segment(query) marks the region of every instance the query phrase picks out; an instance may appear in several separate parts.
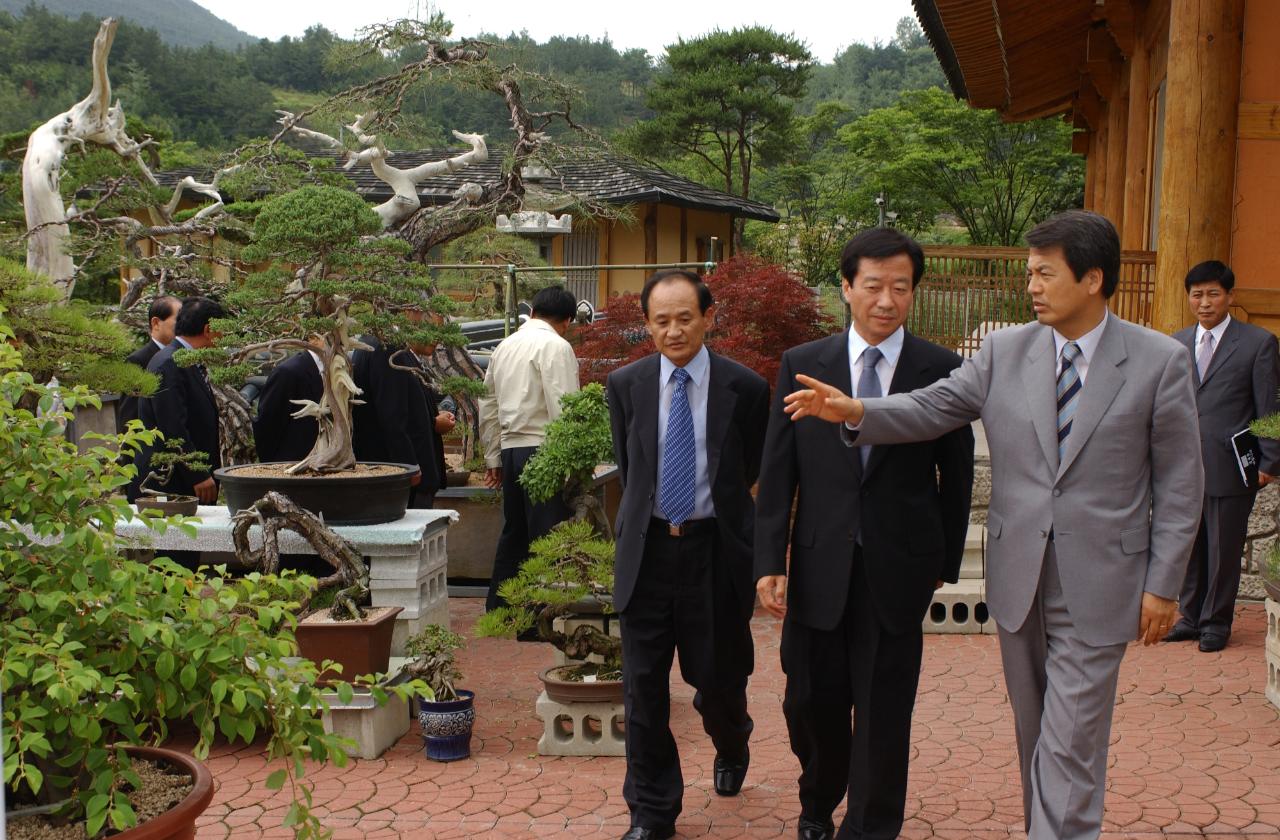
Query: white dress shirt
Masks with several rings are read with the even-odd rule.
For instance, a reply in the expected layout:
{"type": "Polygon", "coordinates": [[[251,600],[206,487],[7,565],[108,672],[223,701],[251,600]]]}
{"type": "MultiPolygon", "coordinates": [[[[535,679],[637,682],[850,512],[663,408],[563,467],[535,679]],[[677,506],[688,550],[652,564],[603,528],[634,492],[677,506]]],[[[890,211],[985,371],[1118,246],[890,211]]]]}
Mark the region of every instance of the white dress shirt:
{"type": "Polygon", "coordinates": [[[478,401],[480,431],[487,467],[494,468],[501,466],[501,449],[539,446],[544,442],[546,426],[561,415],[560,399],[564,394],[578,391],[578,364],[571,345],[546,321],[532,317],[516,331],[501,342],[492,355],[484,379],[486,392],[478,401]]]}
{"type": "MultiPolygon", "coordinates": [[[[876,372],[881,388],[881,396],[888,394],[904,342],[905,330],[901,326],[877,346],[882,355],[876,366],[876,372]]],[[[848,330],[848,350],[853,396],[857,395],[858,386],[862,376],[863,362],[862,356],[866,349],[871,346],[853,327],[848,330]]]]}
{"type": "MultiPolygon", "coordinates": [[[[1110,315],[1104,311],[1104,316],[1097,326],[1075,341],[1081,352],[1073,362],[1079,377],[1082,389],[1085,385],[1090,362],[1100,341],[1110,315]]],[[[1055,345],[1055,381],[1061,370],[1063,348],[1070,341],[1054,328],[1053,333],[1055,345]]]]}
{"type": "MultiPolygon", "coordinates": [[[[695,438],[695,504],[691,519],[712,518],[715,514],[711,494],[706,445],[706,427],[710,372],[708,351],[704,345],[683,368],[691,376],[685,387],[692,416],[695,438]]],[[[659,390],[658,394],[657,487],[653,516],[666,519],[662,512],[661,486],[668,416],[675,386],[672,380],[676,366],[663,355],[660,362],[659,390]]]]}
{"type": "Polygon", "coordinates": [[[1207,331],[1213,335],[1213,351],[1210,355],[1210,361],[1221,344],[1226,330],[1231,320],[1229,313],[1220,323],[1210,330],[1205,330],[1203,325],[1197,324],[1195,332],[1195,343],[1193,353],[1194,357],[1198,361],[1204,335],[1207,331]]]}

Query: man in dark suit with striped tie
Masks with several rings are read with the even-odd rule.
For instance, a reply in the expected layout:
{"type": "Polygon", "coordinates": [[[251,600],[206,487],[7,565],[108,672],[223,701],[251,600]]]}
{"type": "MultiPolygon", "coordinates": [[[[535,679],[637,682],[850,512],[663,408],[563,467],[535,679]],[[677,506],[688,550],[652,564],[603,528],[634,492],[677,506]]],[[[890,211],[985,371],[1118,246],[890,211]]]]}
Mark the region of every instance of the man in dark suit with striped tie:
{"type": "Polygon", "coordinates": [[[752,558],[754,506],[750,490],[758,475],[768,412],[769,387],[763,378],[733,361],[707,351],[703,342],[713,306],[712,294],[695,273],[673,269],[653,275],[640,293],[647,328],[659,352],[612,372],[607,383],[614,447],[624,491],[616,524],[615,601],[622,629],[627,768],[623,789],[632,823],[623,840],[648,840],[671,837],[682,805],[683,782],[677,750],[670,729],[670,673],[674,654],[678,651],[682,677],[696,689],[694,704],[715,747],[713,782],[717,795],[735,796],[742,787],[749,761],[748,740],[753,724],[747,710],[746,685],[753,666],[753,645],[749,627],[754,601],[752,558]]]}

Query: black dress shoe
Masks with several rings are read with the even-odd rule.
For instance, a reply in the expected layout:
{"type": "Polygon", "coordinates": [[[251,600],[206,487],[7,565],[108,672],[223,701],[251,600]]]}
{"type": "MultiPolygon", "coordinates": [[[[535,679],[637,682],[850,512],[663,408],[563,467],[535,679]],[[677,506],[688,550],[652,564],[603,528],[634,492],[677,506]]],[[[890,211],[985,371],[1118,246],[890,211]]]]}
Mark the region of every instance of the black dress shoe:
{"type": "Polygon", "coordinates": [[[1227,646],[1228,640],[1228,636],[1220,633],[1206,632],[1200,635],[1199,650],[1206,653],[1222,651],[1227,646]]]}
{"type": "Polygon", "coordinates": [[[1186,624],[1179,622],[1162,640],[1166,642],[1175,642],[1195,640],[1199,639],[1201,635],[1200,631],[1186,624]]]}
{"type": "Polygon", "coordinates": [[[745,751],[743,757],[738,760],[729,760],[718,754],[715,759],[713,767],[714,785],[716,793],[722,796],[733,796],[739,793],[743,785],[749,764],[749,751],[745,751]]]}
{"type": "Polygon", "coordinates": [[[798,840],[831,840],[834,836],[834,824],[830,821],[819,821],[802,816],[799,820],[797,834],[798,840]]]}
{"type": "Polygon", "coordinates": [[[664,828],[648,828],[637,826],[633,826],[622,836],[621,840],[665,840],[674,836],[675,832],[674,827],[669,826],[664,828]]]}

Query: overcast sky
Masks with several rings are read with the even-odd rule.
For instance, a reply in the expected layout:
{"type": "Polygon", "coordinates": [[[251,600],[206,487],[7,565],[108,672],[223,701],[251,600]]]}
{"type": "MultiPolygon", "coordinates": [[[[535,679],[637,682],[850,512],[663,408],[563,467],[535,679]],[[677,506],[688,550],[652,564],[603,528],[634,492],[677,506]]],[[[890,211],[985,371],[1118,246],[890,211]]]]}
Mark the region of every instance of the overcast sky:
{"type": "Polygon", "coordinates": [[[488,0],[466,3],[455,0],[363,0],[340,2],[334,0],[195,0],[200,5],[249,34],[275,40],[285,35],[300,36],[307,27],[318,23],[344,37],[352,37],[362,25],[404,17],[425,17],[433,6],[454,24],[454,34],[462,37],[488,31],[501,35],[525,30],[538,42],[555,35],[586,35],[597,39],[606,35],[620,49],[640,47],[656,55],[679,37],[692,38],[718,28],[759,24],[794,35],[806,43],[817,60],[828,62],[851,42],[890,41],[898,18],[915,15],[910,0],[771,0],[641,0],[633,3],[572,0],[488,0]]]}

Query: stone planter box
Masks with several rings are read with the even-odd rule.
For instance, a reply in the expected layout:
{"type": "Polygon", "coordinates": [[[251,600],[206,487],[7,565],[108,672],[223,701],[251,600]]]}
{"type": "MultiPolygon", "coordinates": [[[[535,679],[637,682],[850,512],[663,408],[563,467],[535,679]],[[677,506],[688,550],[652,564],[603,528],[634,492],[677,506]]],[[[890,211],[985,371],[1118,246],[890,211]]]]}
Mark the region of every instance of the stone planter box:
{"type": "MultiPolygon", "coordinates": [[[[437,492],[435,499],[435,508],[457,510],[459,519],[449,530],[447,577],[451,585],[485,586],[491,577],[494,557],[503,522],[501,491],[482,487],[450,487],[437,492]]],[[[597,470],[594,487],[605,508],[610,521],[615,521],[621,498],[621,487],[617,467],[612,465],[601,465],[597,470]]]]}
{"type": "MultiPolygon", "coordinates": [[[[335,691],[322,694],[330,709],[321,717],[325,731],[352,739],[355,743],[354,748],[347,751],[350,758],[375,759],[392,746],[410,730],[409,704],[394,695],[389,695],[386,703],[380,707],[367,689],[357,689],[350,703],[343,703],[335,691]]],[[[401,672],[387,684],[394,684],[403,680],[405,676],[401,672]]]]}
{"type": "Polygon", "coordinates": [[[1270,597],[1265,600],[1266,622],[1265,654],[1267,663],[1267,679],[1265,693],[1268,700],[1276,707],[1280,709],[1280,603],[1270,597]]]}

